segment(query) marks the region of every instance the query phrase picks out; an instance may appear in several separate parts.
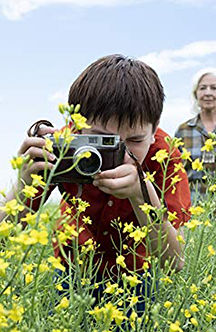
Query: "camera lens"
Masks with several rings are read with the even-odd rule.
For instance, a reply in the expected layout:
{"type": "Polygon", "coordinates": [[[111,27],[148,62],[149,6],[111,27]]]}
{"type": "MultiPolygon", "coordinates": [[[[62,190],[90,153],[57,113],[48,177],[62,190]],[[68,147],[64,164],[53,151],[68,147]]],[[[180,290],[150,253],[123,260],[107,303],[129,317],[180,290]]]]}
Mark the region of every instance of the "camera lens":
{"type": "Polygon", "coordinates": [[[102,158],[100,153],[96,148],[89,146],[83,146],[76,150],[73,157],[74,162],[76,162],[78,158],[82,155],[82,153],[89,151],[91,154],[92,155],[88,158],[84,157],[79,160],[78,163],[75,168],[78,173],[85,176],[91,176],[95,174],[100,170],[102,163],[102,158]]]}

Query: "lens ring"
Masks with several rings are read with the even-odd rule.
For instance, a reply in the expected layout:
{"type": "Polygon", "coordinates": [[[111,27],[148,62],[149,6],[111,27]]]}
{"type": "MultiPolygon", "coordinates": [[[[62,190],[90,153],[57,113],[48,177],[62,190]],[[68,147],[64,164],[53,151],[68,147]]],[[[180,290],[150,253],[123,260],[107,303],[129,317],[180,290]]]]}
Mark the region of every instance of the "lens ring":
{"type": "Polygon", "coordinates": [[[73,161],[76,162],[80,154],[84,153],[85,152],[90,152],[91,154],[92,155],[88,158],[82,158],[75,167],[76,171],[80,174],[84,176],[90,176],[94,175],[100,171],[102,164],[102,158],[100,153],[95,147],[89,146],[81,146],[83,147],[79,147],[74,153],[73,157],[73,161]],[[84,164],[87,169],[89,166],[89,172],[88,169],[84,170],[82,165],[84,164]]]}

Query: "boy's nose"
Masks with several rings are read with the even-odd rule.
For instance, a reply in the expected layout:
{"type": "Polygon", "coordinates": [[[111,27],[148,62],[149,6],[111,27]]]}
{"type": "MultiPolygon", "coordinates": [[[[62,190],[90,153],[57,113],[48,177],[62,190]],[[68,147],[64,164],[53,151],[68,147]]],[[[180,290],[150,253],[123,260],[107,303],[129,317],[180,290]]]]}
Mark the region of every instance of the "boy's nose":
{"type": "Polygon", "coordinates": [[[125,151],[124,159],[124,163],[126,163],[133,164],[134,162],[130,156],[129,155],[127,151],[125,151]]]}

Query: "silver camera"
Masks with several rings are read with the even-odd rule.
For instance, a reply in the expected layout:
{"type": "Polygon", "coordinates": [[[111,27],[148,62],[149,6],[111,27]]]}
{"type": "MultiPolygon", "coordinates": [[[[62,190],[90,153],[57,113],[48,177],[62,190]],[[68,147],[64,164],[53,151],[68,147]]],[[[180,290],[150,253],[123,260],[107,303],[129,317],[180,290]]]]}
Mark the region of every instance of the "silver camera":
{"type": "MultiPolygon", "coordinates": [[[[125,146],[124,142],[120,141],[120,135],[99,135],[73,134],[74,138],[71,142],[65,154],[56,171],[56,175],[53,176],[52,181],[54,183],[64,182],[79,183],[90,183],[93,181],[92,176],[101,171],[112,169],[122,164],[123,162],[125,151],[125,146]],[[90,151],[90,158],[82,157],[83,153],[90,151]]],[[[57,145],[53,137],[51,137],[53,144],[53,151],[56,156],[59,157],[59,152],[63,144],[65,144],[62,138],[57,145]]]]}

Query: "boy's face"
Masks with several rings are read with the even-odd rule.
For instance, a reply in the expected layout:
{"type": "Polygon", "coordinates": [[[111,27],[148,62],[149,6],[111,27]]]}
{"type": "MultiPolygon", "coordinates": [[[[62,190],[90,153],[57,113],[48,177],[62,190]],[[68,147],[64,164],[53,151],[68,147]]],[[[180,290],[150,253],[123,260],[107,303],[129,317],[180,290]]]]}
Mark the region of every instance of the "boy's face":
{"type": "MultiPolygon", "coordinates": [[[[105,127],[98,121],[94,123],[88,122],[91,127],[90,129],[83,129],[82,132],[84,134],[99,134],[104,135],[106,134],[119,135],[122,141],[124,141],[128,148],[137,158],[140,164],[143,162],[148,152],[150,146],[154,141],[154,132],[152,132],[152,124],[146,124],[142,126],[139,124],[133,128],[131,128],[127,125],[122,125],[119,130],[117,123],[115,119],[110,119],[105,127]]],[[[135,162],[125,152],[124,163],[128,163],[132,164],[135,162]]]]}

